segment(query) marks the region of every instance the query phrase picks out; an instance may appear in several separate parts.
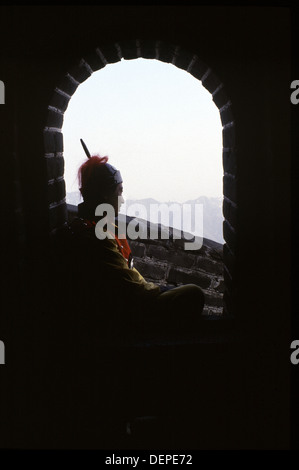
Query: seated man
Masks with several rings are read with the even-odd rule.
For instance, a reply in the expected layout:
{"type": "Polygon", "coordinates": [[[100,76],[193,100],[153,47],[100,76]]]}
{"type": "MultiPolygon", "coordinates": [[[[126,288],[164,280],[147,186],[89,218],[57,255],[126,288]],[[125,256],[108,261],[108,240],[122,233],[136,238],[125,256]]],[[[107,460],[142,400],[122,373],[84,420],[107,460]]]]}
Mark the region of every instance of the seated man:
{"type": "Polygon", "coordinates": [[[78,205],[78,216],[69,225],[69,232],[72,245],[76,251],[76,259],[79,263],[79,270],[84,283],[80,288],[85,308],[100,309],[108,331],[115,330],[117,325],[118,332],[134,332],[138,331],[179,332],[183,329],[192,330],[198,324],[204,303],[204,295],[199,286],[191,284],[174,288],[161,289],[158,285],[146,281],[140,273],[133,266],[131,249],[125,237],[118,233],[118,228],[115,224],[115,218],[119,212],[122,201],[123,182],[119,171],[107,162],[109,157],[91,156],[85,147],[88,158],[79,168],[78,175],[81,194],[84,202],[78,205]],[[103,225],[103,215],[98,217],[96,209],[101,204],[108,204],[113,210],[114,217],[107,216],[103,225]],[[98,223],[101,230],[100,237],[97,232],[98,223]]]}

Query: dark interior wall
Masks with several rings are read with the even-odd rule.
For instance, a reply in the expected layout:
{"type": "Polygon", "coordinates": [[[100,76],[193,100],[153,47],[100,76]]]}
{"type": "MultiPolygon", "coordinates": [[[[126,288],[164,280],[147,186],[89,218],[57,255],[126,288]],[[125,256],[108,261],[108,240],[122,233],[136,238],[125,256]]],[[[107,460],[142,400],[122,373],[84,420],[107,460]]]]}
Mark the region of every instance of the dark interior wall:
{"type": "MultiPolygon", "coordinates": [[[[262,7],[139,6],[45,7],[18,7],[1,7],[1,17],[5,19],[5,28],[1,29],[1,79],[6,85],[6,104],[1,109],[1,127],[2,149],[8,169],[4,187],[7,196],[4,211],[9,224],[4,257],[8,272],[6,289],[14,299],[15,284],[21,284],[21,296],[26,296],[23,285],[37,291],[34,304],[38,311],[39,293],[38,279],[42,276],[42,254],[48,221],[46,174],[44,155],[43,130],[52,93],[63,77],[80,59],[101,45],[129,39],[157,39],[183,47],[207,63],[224,84],[227,94],[232,101],[236,126],[238,215],[238,241],[235,310],[242,331],[248,333],[246,345],[247,352],[239,363],[246,390],[244,397],[244,429],[254,429],[254,434],[243,430],[243,445],[262,447],[287,447],[289,442],[289,332],[290,310],[289,276],[290,270],[290,166],[291,162],[290,129],[290,13],[288,8],[262,7]]],[[[22,309],[10,306],[2,318],[2,336],[8,351],[13,343],[15,318],[22,315],[22,309]]],[[[13,387],[13,371],[11,376],[7,392],[13,387]]]]}

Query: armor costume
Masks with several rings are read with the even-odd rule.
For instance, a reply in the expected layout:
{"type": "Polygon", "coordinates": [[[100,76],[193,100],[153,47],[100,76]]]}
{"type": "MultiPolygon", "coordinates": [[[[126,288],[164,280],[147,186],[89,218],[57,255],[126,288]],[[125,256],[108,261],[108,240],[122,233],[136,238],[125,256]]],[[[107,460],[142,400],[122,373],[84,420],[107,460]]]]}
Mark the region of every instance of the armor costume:
{"type": "Polygon", "coordinates": [[[106,238],[100,239],[96,236],[96,224],[101,218],[95,215],[95,207],[123,182],[120,172],[107,162],[108,157],[91,156],[84,142],[80,141],[89,160],[80,167],[79,174],[80,189],[84,202],[78,205],[78,217],[62,230],[61,256],[64,256],[64,265],[68,267],[67,277],[72,300],[72,309],[78,313],[77,317],[88,335],[101,331],[103,337],[111,338],[114,334],[126,337],[137,331],[149,332],[153,326],[155,332],[175,330],[177,334],[184,328],[193,328],[198,321],[203,307],[204,295],[199,286],[191,284],[162,290],[158,285],[146,281],[140,273],[134,268],[131,250],[126,238],[117,233],[117,226],[107,219],[105,230],[111,233],[106,238]],[[81,315],[84,310],[87,317],[81,315]]]}
{"type": "MultiPolygon", "coordinates": [[[[95,235],[95,231],[96,221],[83,218],[76,218],[69,226],[70,231],[75,237],[92,241],[94,247],[93,260],[98,259],[101,264],[101,270],[104,278],[112,280],[112,285],[116,284],[118,289],[126,292],[126,295],[146,296],[154,297],[160,294],[160,288],[156,284],[146,281],[140,273],[133,266],[133,260],[131,250],[126,238],[120,238],[116,235],[112,238],[106,238],[103,240],[98,240],[95,235]]],[[[78,206],[80,216],[82,212],[84,203],[78,206]]],[[[105,281],[102,278],[101,282],[105,281]]]]}

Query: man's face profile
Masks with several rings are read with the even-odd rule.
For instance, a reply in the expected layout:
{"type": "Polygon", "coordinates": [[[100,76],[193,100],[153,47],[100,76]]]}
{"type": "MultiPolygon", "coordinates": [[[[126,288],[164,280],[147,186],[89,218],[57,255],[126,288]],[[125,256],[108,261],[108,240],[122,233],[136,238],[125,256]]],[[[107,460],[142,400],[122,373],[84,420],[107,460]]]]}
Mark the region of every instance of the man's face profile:
{"type": "Polygon", "coordinates": [[[116,215],[118,214],[121,206],[124,202],[124,199],[122,195],[123,191],[123,187],[122,183],[118,183],[116,187],[109,200],[108,201],[113,207],[116,215]]]}

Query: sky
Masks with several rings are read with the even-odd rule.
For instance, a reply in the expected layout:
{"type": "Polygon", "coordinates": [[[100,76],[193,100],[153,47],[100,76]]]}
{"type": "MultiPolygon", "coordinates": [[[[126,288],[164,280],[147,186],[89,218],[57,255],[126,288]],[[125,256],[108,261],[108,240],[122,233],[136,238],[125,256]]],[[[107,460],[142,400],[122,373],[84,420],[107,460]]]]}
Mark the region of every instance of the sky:
{"type": "Polygon", "coordinates": [[[124,199],[154,198],[161,202],[182,202],[202,196],[215,197],[222,197],[222,129],[219,111],[213,101],[210,93],[190,74],[172,65],[160,61],[139,58],[134,60],[122,60],[115,64],[108,64],[80,85],[72,97],[65,113],[63,126],[66,191],[70,192],[78,190],[77,169],[87,159],[80,143],[80,137],[84,140],[90,152],[109,157],[109,163],[119,169],[123,179],[124,199]]]}

